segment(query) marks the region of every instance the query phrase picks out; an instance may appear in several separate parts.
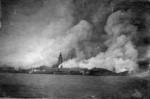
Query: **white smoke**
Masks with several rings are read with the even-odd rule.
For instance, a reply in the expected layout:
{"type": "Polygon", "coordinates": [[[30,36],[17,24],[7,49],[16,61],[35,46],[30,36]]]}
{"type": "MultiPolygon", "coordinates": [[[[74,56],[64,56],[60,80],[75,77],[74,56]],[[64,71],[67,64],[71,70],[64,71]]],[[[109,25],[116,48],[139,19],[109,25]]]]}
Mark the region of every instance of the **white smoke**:
{"type": "Polygon", "coordinates": [[[128,13],[120,12],[122,11],[118,11],[110,15],[107,21],[107,26],[106,24],[105,29],[107,33],[110,37],[105,43],[108,47],[107,51],[103,53],[104,52],[100,52],[96,57],[93,57],[87,60],[80,60],[80,61],[76,59],[70,60],[68,62],[64,62],[62,65],[65,67],[75,67],[75,65],[78,67],[88,68],[90,69],[94,67],[100,68],[104,68],[109,70],[113,70],[114,67],[116,71],[117,72],[121,72],[126,70],[128,71],[132,71],[136,69],[137,68],[137,64],[136,63],[138,55],[138,51],[135,49],[133,44],[131,40],[132,37],[137,31],[136,27],[130,24],[128,20],[129,17],[130,19],[130,10],[128,13]],[[123,21],[125,22],[120,22],[121,18],[127,19],[123,21]]]}
{"type": "Polygon", "coordinates": [[[75,26],[67,31],[66,30],[67,34],[66,32],[67,35],[63,36],[57,36],[57,38],[53,39],[50,40],[48,44],[48,46],[47,44],[44,50],[42,50],[42,54],[44,54],[41,56],[49,57],[48,60],[45,61],[48,61],[52,66],[57,60],[58,55],[61,51],[63,55],[67,55],[68,52],[74,48],[76,49],[76,53],[78,53],[78,57],[82,58],[83,57],[82,54],[78,48],[78,43],[77,45],[78,41],[89,39],[88,38],[89,35],[90,37],[91,33],[91,27],[89,23],[83,20],[83,21],[80,22],[75,26]],[[48,49],[50,50],[47,50],[48,49]]]}
{"type": "Polygon", "coordinates": [[[63,43],[66,47],[68,42],[65,40],[70,40],[69,34],[72,34],[68,32],[67,31],[71,28],[73,23],[72,10],[70,7],[70,1],[68,0],[60,1],[62,0],[45,0],[40,2],[44,2],[43,3],[43,6],[37,6],[37,4],[34,1],[26,0],[28,1],[20,1],[18,5],[16,4],[12,9],[9,16],[7,17],[10,19],[10,23],[6,26],[8,33],[9,34],[3,33],[4,35],[5,36],[1,37],[0,58],[0,65],[6,64],[12,66],[30,67],[42,65],[46,65],[51,66],[54,62],[54,60],[58,60],[56,58],[60,51],[64,49],[63,45],[63,43]],[[29,7],[35,8],[37,9],[32,9],[29,7]]]}
{"type": "MultiPolygon", "coordinates": [[[[59,53],[61,52],[65,61],[63,64],[64,67],[83,67],[91,69],[92,67],[105,68],[111,70],[115,68],[116,72],[128,70],[129,71],[136,70],[137,66],[137,58],[140,56],[138,52],[141,48],[146,49],[146,47],[141,47],[137,44],[138,40],[133,43],[133,37],[139,37],[139,27],[137,26],[145,21],[135,23],[137,25],[135,27],[133,20],[139,17],[135,17],[136,13],[134,13],[132,9],[127,11],[119,10],[115,12],[117,4],[112,4],[116,2],[105,2],[97,1],[101,5],[96,5],[96,2],[90,2],[87,0],[80,1],[64,0],[52,0],[36,1],[32,0],[22,1],[22,0],[17,3],[9,7],[13,10],[7,9],[9,13],[8,18],[9,22],[5,20],[6,24],[5,28],[7,32],[5,33],[1,33],[2,36],[0,40],[1,41],[0,48],[0,65],[7,64],[13,66],[19,66],[30,67],[42,65],[51,66],[57,62],[59,53]],[[108,17],[107,22],[104,20],[108,17]],[[89,3],[90,7],[86,5],[89,3]],[[109,17],[107,15],[110,14],[109,17]]],[[[147,57],[150,57],[149,50],[147,50],[147,57]]],[[[144,15],[149,16],[150,15],[144,15]]]]}

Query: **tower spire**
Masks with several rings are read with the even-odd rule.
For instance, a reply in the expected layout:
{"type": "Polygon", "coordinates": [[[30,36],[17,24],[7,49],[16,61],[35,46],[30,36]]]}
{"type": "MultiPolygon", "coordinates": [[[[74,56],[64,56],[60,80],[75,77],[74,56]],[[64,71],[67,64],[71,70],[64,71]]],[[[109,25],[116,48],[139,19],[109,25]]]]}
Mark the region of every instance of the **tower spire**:
{"type": "Polygon", "coordinates": [[[62,53],[60,52],[58,59],[58,60],[57,64],[60,65],[63,61],[62,53]]]}
{"type": "Polygon", "coordinates": [[[59,66],[62,62],[63,64],[63,59],[61,51],[58,57],[57,63],[56,64],[51,67],[53,68],[59,68],[59,66]]]}

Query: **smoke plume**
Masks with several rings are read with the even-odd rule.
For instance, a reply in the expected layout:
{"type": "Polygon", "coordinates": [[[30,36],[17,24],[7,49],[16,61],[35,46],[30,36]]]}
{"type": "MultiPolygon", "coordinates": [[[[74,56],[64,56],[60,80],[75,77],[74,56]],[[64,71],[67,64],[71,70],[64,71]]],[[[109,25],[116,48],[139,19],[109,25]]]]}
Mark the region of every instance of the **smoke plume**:
{"type": "MultiPolygon", "coordinates": [[[[143,57],[147,59],[149,56],[145,57],[143,53],[141,54],[142,51],[146,50],[148,51],[147,46],[148,48],[149,44],[145,44],[145,42],[143,42],[149,31],[148,31],[145,29],[149,27],[141,27],[139,26],[147,24],[145,23],[144,23],[142,18],[144,18],[145,16],[139,17],[140,16],[136,16],[140,13],[135,11],[134,12],[135,8],[129,8],[132,7],[133,6],[129,6],[128,10],[127,8],[126,10],[122,9],[116,11],[109,15],[106,24],[104,28],[108,38],[104,43],[107,47],[107,50],[104,52],[100,52],[95,56],[91,58],[83,60],[73,59],[63,63],[63,66],[70,67],[70,66],[77,67],[75,66],[86,68],[90,68],[90,69],[95,67],[100,68],[105,68],[111,70],[113,70],[115,67],[116,72],[129,71],[135,71],[138,69],[138,65],[137,62],[139,58],[143,57]],[[138,40],[141,38],[139,37],[143,37],[144,39],[142,40],[138,40]],[[144,43],[140,45],[137,43],[141,42],[144,43]],[[143,36],[142,36],[138,33],[142,33],[143,31],[143,36]],[[138,49],[142,47],[144,47],[142,50],[138,49]],[[139,22],[137,23],[136,23],[137,20],[139,22]],[[133,21],[135,21],[135,22],[134,24],[133,21]]],[[[129,2],[132,3],[138,4],[142,2],[139,1],[137,2],[129,2]]],[[[147,10],[144,12],[147,13],[147,10]]],[[[141,3],[146,3],[144,2],[143,2],[141,3]]],[[[147,15],[146,16],[147,17],[148,17],[147,15]]]]}
{"type": "Polygon", "coordinates": [[[118,11],[110,15],[107,21],[107,23],[105,27],[105,30],[108,35],[110,37],[105,43],[108,47],[109,48],[105,51],[107,52],[101,52],[95,57],[89,58],[91,59],[85,60],[79,61],[80,62],[78,63],[74,63],[78,61],[76,59],[68,61],[68,63],[64,63],[63,65],[66,66],[66,64],[69,64],[69,66],[75,66],[75,64],[77,64],[77,66],[87,68],[85,67],[91,68],[95,67],[102,68],[106,68],[110,70],[114,70],[112,69],[115,68],[117,72],[121,72],[123,70],[127,70],[132,71],[130,70],[135,70],[136,66],[137,66],[136,61],[137,61],[138,53],[133,44],[131,40],[132,36],[136,34],[137,30],[137,28],[129,23],[128,20],[130,17],[130,13],[123,13],[122,11],[118,11]],[[71,65],[71,62],[73,62],[73,65],[71,65]],[[124,20],[121,19],[124,18],[124,20]],[[125,22],[120,22],[123,21],[125,22]]]}
{"type": "Polygon", "coordinates": [[[119,72],[127,70],[130,71],[136,71],[138,68],[138,62],[141,58],[146,60],[150,58],[150,45],[149,25],[150,19],[150,2],[147,0],[81,0],[32,0],[2,0],[2,26],[0,32],[1,39],[0,40],[0,64],[4,66],[4,64],[16,67],[25,67],[25,68],[38,66],[45,65],[50,67],[56,64],[60,51],[62,54],[65,61],[61,64],[65,67],[71,68],[72,67],[82,67],[91,69],[92,67],[105,68],[111,70],[116,70],[116,72],[119,72]]]}

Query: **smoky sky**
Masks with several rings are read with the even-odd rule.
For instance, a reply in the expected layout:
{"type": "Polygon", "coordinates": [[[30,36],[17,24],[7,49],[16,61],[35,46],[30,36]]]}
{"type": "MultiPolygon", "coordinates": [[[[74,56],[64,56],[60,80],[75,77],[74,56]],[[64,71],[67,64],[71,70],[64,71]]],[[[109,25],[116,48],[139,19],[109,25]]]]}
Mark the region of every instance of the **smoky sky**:
{"type": "MultiPolygon", "coordinates": [[[[113,43],[116,47],[114,39],[118,39],[130,38],[130,42],[125,46],[129,46],[133,49],[137,50],[137,59],[145,58],[149,58],[149,52],[150,36],[149,32],[150,10],[150,2],[147,0],[1,0],[2,11],[2,15],[1,20],[2,26],[0,32],[0,61],[1,65],[9,65],[17,67],[19,66],[26,67],[31,67],[43,65],[51,66],[57,62],[57,58],[60,52],[61,52],[65,61],[72,61],[76,60],[77,64],[80,62],[83,64],[87,63],[83,61],[87,61],[94,60],[101,53],[106,53],[113,48],[113,43]],[[130,31],[120,30],[120,34],[111,34],[108,28],[112,28],[113,27],[107,24],[112,24],[117,25],[111,30],[119,31],[115,28],[121,28],[116,26],[122,26],[126,27],[130,31]],[[116,15],[116,22],[109,21],[116,15]],[[131,30],[137,33],[131,33],[130,34],[131,30]],[[132,29],[130,30],[130,26],[132,29]]],[[[135,59],[133,63],[138,63],[135,59]]],[[[125,61],[129,62],[130,59],[125,61]]],[[[95,65],[100,65],[99,63],[95,65]]],[[[104,55],[104,57],[108,55],[104,55]]]]}

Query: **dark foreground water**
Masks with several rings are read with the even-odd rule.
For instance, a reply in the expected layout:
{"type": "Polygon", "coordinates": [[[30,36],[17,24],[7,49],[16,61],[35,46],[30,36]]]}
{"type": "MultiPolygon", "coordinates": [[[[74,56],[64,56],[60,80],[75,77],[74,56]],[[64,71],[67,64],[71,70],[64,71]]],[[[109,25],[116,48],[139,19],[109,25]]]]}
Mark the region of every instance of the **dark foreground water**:
{"type": "Polygon", "coordinates": [[[140,79],[131,77],[117,76],[88,76],[68,75],[59,75],[31,74],[0,74],[0,97],[14,97],[19,98],[17,97],[24,98],[51,98],[94,98],[107,99],[111,97],[110,99],[129,99],[128,97],[132,95],[133,94],[135,89],[139,90],[142,93],[143,97],[147,97],[144,99],[149,99],[148,96],[148,90],[147,81],[140,79]]]}

